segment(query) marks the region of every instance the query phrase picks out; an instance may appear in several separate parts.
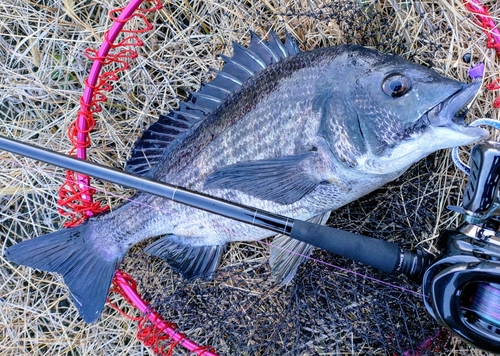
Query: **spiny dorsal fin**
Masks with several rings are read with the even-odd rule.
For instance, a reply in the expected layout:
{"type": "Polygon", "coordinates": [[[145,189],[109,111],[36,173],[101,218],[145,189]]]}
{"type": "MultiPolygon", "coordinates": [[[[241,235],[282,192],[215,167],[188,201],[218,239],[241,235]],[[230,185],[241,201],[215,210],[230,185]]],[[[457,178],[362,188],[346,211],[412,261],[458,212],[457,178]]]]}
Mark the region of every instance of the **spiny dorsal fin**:
{"type": "Polygon", "coordinates": [[[287,33],[284,45],[274,32],[270,30],[269,41],[264,41],[252,32],[248,49],[233,41],[233,57],[221,56],[225,63],[221,71],[216,71],[217,75],[211,82],[202,84],[198,92],[190,92],[188,99],[180,104],[179,109],[172,111],[165,115],[160,115],[159,120],[151,125],[136,142],[132,151],[131,158],[127,161],[126,171],[137,174],[143,175],[160,161],[166,148],[176,136],[188,130],[196,123],[203,119],[232,93],[251,77],[255,75],[270,65],[295,54],[300,51],[296,43],[287,33]]]}

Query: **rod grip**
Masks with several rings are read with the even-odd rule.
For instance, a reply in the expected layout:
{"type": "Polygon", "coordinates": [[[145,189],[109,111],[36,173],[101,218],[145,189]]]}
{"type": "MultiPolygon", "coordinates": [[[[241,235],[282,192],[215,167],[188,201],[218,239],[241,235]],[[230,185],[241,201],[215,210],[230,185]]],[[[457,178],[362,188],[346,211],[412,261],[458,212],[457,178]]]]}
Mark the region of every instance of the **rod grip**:
{"type": "Polygon", "coordinates": [[[385,272],[391,273],[397,270],[401,262],[401,249],[398,244],[333,228],[295,219],[290,236],[295,239],[299,240],[348,258],[365,264],[385,272]]]}
{"type": "Polygon", "coordinates": [[[402,249],[398,244],[321,225],[315,224],[305,221],[295,220],[290,235],[293,238],[310,244],[320,248],[367,265],[382,271],[389,273],[401,273],[414,280],[421,281],[424,273],[433,260],[427,252],[420,250],[411,251],[406,249],[402,249]]]}

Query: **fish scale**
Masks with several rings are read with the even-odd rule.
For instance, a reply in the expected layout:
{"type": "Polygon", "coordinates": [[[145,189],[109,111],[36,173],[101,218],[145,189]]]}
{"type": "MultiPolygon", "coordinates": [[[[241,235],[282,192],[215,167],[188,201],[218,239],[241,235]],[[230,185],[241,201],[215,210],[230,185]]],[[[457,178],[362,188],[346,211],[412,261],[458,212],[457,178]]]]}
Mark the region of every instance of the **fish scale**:
{"type": "MultiPolygon", "coordinates": [[[[467,84],[442,77],[429,69],[407,61],[400,57],[353,45],[345,45],[302,52],[287,34],[284,45],[272,31],[267,42],[252,34],[248,50],[235,44],[233,57],[224,57],[226,64],[210,84],[204,84],[175,110],[163,115],[147,129],[135,144],[126,169],[131,172],[292,218],[324,224],[332,211],[378,188],[399,176],[412,164],[436,150],[475,142],[488,134],[483,128],[460,126],[463,110],[479,89],[479,83],[467,84]]],[[[144,250],[161,258],[186,278],[210,278],[217,269],[227,244],[233,241],[256,240],[271,236],[271,232],[153,196],[138,191],[131,201],[104,214],[92,218],[79,226],[24,241],[7,249],[7,258],[16,263],[62,274],[81,316],[88,322],[94,322],[101,313],[114,272],[128,249],[139,241],[160,236],[144,250]]],[[[313,250],[309,244],[278,234],[271,247],[270,258],[273,278],[278,282],[289,283],[303,259],[313,250]]]]}
{"type": "MultiPolygon", "coordinates": [[[[172,181],[195,190],[202,190],[204,179],[217,168],[245,160],[265,159],[271,157],[277,157],[293,154],[301,150],[308,150],[304,138],[308,136],[308,142],[314,142],[310,139],[315,133],[315,129],[319,123],[318,115],[314,115],[316,123],[314,125],[311,115],[303,115],[311,118],[307,127],[309,135],[304,134],[305,120],[301,121],[290,120],[286,117],[293,114],[287,107],[279,105],[272,107],[265,105],[255,110],[243,120],[239,121],[224,133],[224,135],[213,141],[187,166],[177,174],[160,177],[161,174],[155,175],[155,178],[172,181]],[[190,167],[199,167],[203,165],[203,171],[193,175],[190,167]],[[277,139],[283,139],[287,136],[282,145],[277,146],[275,143],[277,139]]],[[[271,97],[269,102],[273,103],[276,98],[271,97]]],[[[296,99],[301,100],[301,96],[296,96],[296,99]]]]}

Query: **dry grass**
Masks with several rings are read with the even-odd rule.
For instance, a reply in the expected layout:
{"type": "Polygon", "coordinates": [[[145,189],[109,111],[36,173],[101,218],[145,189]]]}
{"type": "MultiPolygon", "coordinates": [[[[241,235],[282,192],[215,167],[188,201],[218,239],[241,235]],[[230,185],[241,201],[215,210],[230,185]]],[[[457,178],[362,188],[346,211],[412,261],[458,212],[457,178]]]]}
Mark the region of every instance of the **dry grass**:
{"type": "MultiPolygon", "coordinates": [[[[466,81],[468,65],[460,59],[465,52],[472,53],[473,62],[485,61],[487,82],[500,75],[500,62],[485,45],[485,38],[459,0],[425,1],[372,0],[340,1],[229,0],[195,1],[165,1],[163,10],[150,16],[155,25],[154,30],[142,36],[145,42],[132,66],[121,78],[98,117],[90,155],[92,160],[110,166],[123,168],[134,140],[148,124],[173,107],[202,81],[210,77],[209,68],[221,66],[216,54],[230,52],[231,41],[248,42],[249,29],[263,36],[270,27],[281,35],[288,30],[304,49],[354,42],[396,52],[415,61],[433,66],[439,73],[466,81]]],[[[409,310],[399,301],[403,296],[382,286],[369,285],[355,277],[311,262],[302,269],[294,287],[278,288],[268,280],[267,246],[236,244],[227,254],[222,271],[214,282],[185,283],[163,265],[134,250],[125,260],[124,268],[138,278],[142,290],[169,319],[180,324],[181,330],[202,344],[211,343],[221,354],[270,354],[271,346],[255,347],[260,343],[282,345],[279,354],[385,354],[388,345],[365,349],[352,330],[366,333],[375,326],[362,320],[379,320],[384,329],[407,318],[417,319],[425,332],[434,328],[424,316],[415,317],[414,312],[426,313],[416,300],[414,309],[409,310]],[[321,302],[316,288],[314,304],[307,305],[308,295],[301,292],[320,282],[332,296],[324,309],[313,309],[321,302]],[[359,307],[351,314],[346,310],[346,299],[358,298],[359,307]],[[371,306],[376,298],[382,298],[383,308],[376,313],[371,306]],[[383,313],[387,310],[401,315],[393,322],[383,313]],[[271,324],[284,315],[289,318],[273,328],[271,324]],[[343,305],[342,314],[335,314],[332,305],[343,305]],[[300,318],[316,320],[318,324],[310,325],[300,318]],[[352,334],[342,333],[344,322],[352,334]],[[286,335],[299,330],[294,339],[286,335]],[[244,335],[236,342],[236,335],[240,332],[244,335]],[[299,303],[291,308],[293,297],[299,303]]],[[[2,0],[0,6],[0,134],[66,153],[70,147],[65,135],[69,124],[76,116],[78,100],[91,63],[82,54],[86,47],[97,48],[110,24],[106,12],[126,2],[95,0],[2,0]]],[[[150,353],[135,338],[136,326],[108,307],[95,325],[87,325],[80,321],[60,277],[12,265],[0,254],[0,355],[109,355],[150,353]]],[[[405,176],[405,180],[336,214],[338,225],[393,238],[396,231],[404,242],[435,251],[434,240],[441,229],[457,226],[457,218],[445,210],[446,205],[455,203],[463,187],[463,176],[455,171],[446,155],[437,155],[426,160],[405,176]],[[377,208],[380,198],[388,203],[377,208]]],[[[56,193],[65,172],[48,165],[0,152],[0,251],[15,243],[59,228],[62,222],[57,212],[56,193]]],[[[482,92],[468,118],[490,116],[499,120],[499,112],[491,107],[495,94],[482,92]]],[[[130,195],[119,187],[103,182],[97,182],[101,199],[117,205],[116,195],[130,195]]],[[[468,354],[474,352],[454,340],[444,354],[468,354]]],[[[494,1],[486,1],[496,19],[500,24],[500,6],[494,1]]],[[[388,334],[387,339],[404,351],[406,343],[388,334]]],[[[319,254],[323,258],[357,269],[363,268],[319,254]]],[[[405,280],[394,278],[395,283],[405,284],[405,280]]]]}

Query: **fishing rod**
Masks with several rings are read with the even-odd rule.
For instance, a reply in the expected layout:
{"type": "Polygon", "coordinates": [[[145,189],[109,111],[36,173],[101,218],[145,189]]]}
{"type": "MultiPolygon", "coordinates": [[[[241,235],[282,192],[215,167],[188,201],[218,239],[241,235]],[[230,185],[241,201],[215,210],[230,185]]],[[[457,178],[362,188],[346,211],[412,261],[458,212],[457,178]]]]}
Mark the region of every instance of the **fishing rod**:
{"type": "Polygon", "coordinates": [[[60,167],[168,199],[186,205],[285,235],[389,273],[402,273],[413,279],[423,280],[423,292],[425,306],[431,315],[467,341],[487,351],[500,352],[500,234],[500,198],[497,193],[500,179],[500,143],[488,142],[476,145],[471,152],[471,171],[462,208],[453,208],[462,214],[467,223],[458,230],[443,231],[439,238],[443,247],[441,256],[433,264],[431,255],[421,250],[410,251],[390,242],[329,227],[291,218],[209,196],[180,187],[75,158],[5,137],[0,135],[0,149],[48,163],[60,167]]]}
{"type": "Polygon", "coordinates": [[[182,187],[161,182],[76,158],[2,136],[0,136],[0,149],[48,163],[63,168],[124,186],[232,219],[279,233],[368,265],[383,271],[391,273],[402,273],[414,279],[421,279],[422,273],[422,267],[428,265],[429,255],[419,250],[414,252],[400,248],[397,244],[378,239],[291,218],[235,203],[196,192],[190,191],[182,187]]]}

